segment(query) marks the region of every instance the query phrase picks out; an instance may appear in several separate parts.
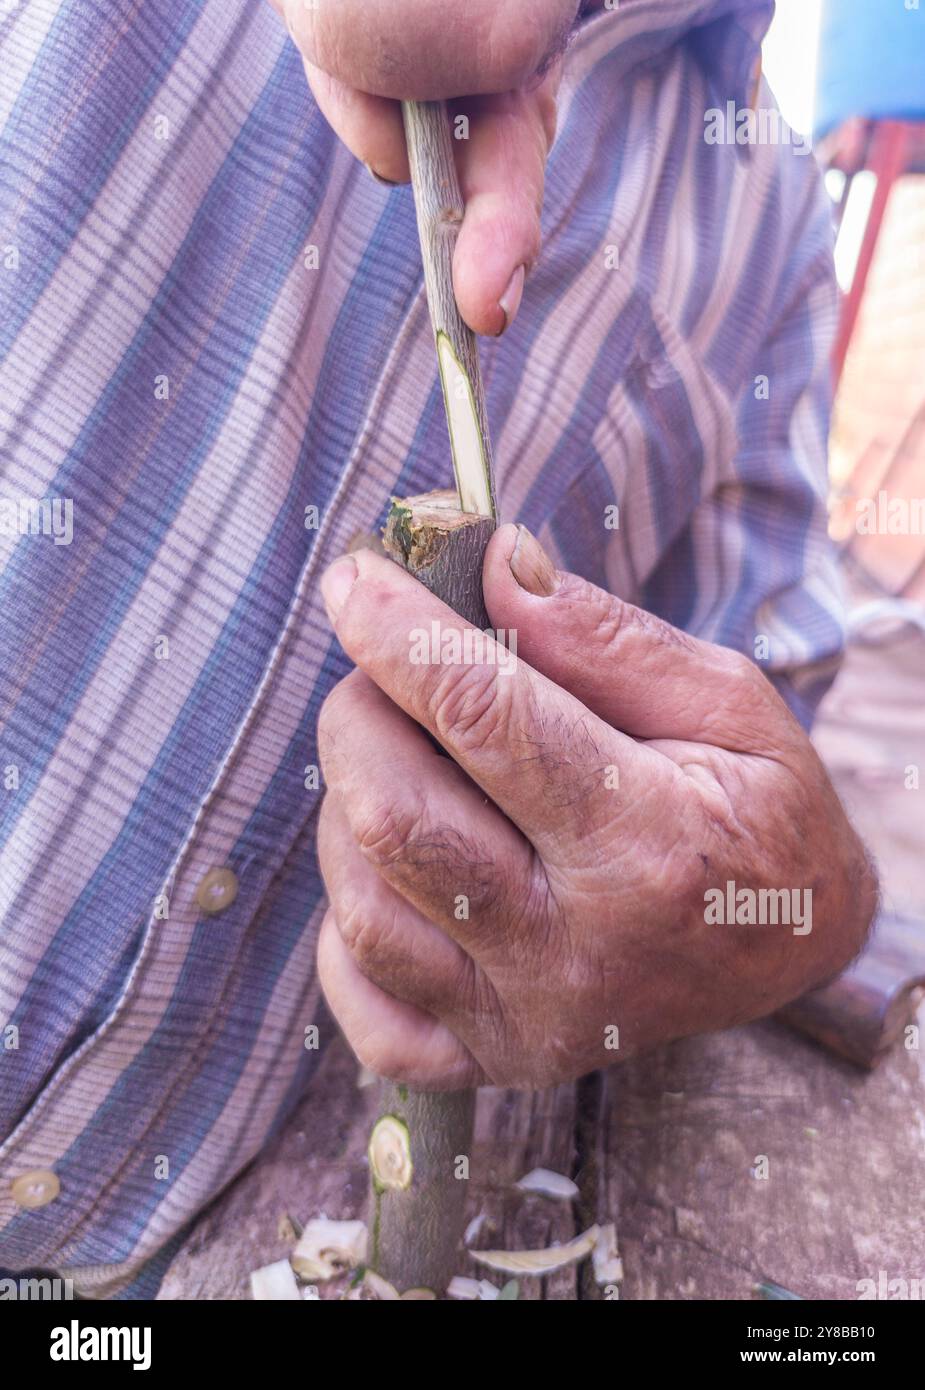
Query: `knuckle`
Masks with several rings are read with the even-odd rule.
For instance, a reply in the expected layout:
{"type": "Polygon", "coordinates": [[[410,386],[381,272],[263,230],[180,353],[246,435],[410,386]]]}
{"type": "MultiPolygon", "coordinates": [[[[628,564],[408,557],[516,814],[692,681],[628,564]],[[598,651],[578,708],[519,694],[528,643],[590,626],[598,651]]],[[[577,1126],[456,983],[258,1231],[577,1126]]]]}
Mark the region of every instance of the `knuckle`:
{"type": "Polygon", "coordinates": [[[319,754],[323,762],[335,735],[337,726],[340,721],[337,711],[339,702],[338,691],[340,686],[334,686],[324,699],[319,712],[317,727],[317,734],[319,754]]]}
{"type": "Polygon", "coordinates": [[[570,1023],[567,1018],[563,1018],[558,1032],[535,1058],[530,1078],[532,1085],[539,1089],[544,1089],[574,1078],[586,1066],[587,1044],[587,1021],[583,1015],[580,1028],[570,1023]]]}
{"type": "Polygon", "coordinates": [[[342,939],[358,967],[362,969],[381,957],[392,931],[391,915],[383,903],[372,901],[368,895],[358,894],[335,905],[335,919],[342,939]]]}
{"type": "Polygon", "coordinates": [[[637,611],[615,598],[593,589],[588,596],[590,624],[590,638],[596,648],[611,651],[619,647],[633,621],[632,614],[637,611]]]}
{"type": "Polygon", "coordinates": [[[698,855],[686,848],[685,852],[676,854],[666,869],[663,881],[663,889],[668,901],[683,909],[688,907],[692,904],[701,905],[703,896],[704,866],[698,855]]]}
{"type": "Polygon", "coordinates": [[[725,652],[723,678],[725,690],[724,706],[728,714],[747,726],[755,723],[758,711],[767,711],[769,698],[775,693],[763,671],[747,656],[740,652],[727,649],[719,649],[725,652]]]}
{"type": "Polygon", "coordinates": [[[489,31],[480,55],[483,61],[487,58],[492,68],[492,90],[515,90],[530,82],[538,70],[546,69],[564,51],[576,9],[574,0],[557,0],[545,6],[535,23],[523,23],[523,6],[516,0],[505,0],[502,4],[481,5],[479,11],[489,31]]]}
{"type": "MultiPolygon", "coordinates": [[[[686,921],[690,912],[699,913],[702,908],[705,883],[706,864],[697,847],[708,843],[711,837],[712,818],[697,805],[690,814],[671,826],[661,840],[651,876],[651,890],[658,902],[678,924],[686,921]]],[[[730,830],[725,821],[719,820],[718,828],[725,840],[730,830]]]]}
{"type": "Polygon", "coordinates": [[[317,62],[319,57],[318,46],[318,33],[317,14],[313,7],[300,4],[295,0],[270,0],[282,15],[290,35],[302,54],[313,62],[317,62]]]}
{"type": "Polygon", "coordinates": [[[724,667],[725,678],[735,687],[736,693],[747,694],[756,694],[766,688],[767,682],[763,674],[755,663],[742,652],[724,647],[718,647],[724,667]]]}
{"type": "Polygon", "coordinates": [[[478,93],[502,93],[518,91],[531,79],[543,56],[542,41],[543,35],[538,25],[525,25],[519,15],[514,17],[509,0],[507,5],[479,6],[470,31],[470,42],[460,50],[455,62],[461,70],[458,75],[469,90],[478,93]]]}
{"type": "Polygon", "coordinates": [[[473,1020],[481,1032],[487,1019],[491,1027],[498,1014],[498,997],[487,975],[477,967],[471,957],[465,955],[460,958],[458,970],[452,981],[452,991],[449,996],[455,1018],[473,1020]]]}
{"type": "Polygon", "coordinates": [[[582,579],[569,580],[568,597],[579,602],[587,617],[589,636],[595,647],[616,655],[625,646],[643,639],[647,643],[695,653],[700,649],[696,639],[646,609],[624,601],[582,579]]]}
{"type": "Polygon", "coordinates": [[[368,1029],[348,1040],[360,1063],[382,1079],[415,1087],[422,1090],[432,1090],[438,1078],[442,1083],[439,1089],[447,1089],[445,1076],[441,1076],[441,1058],[422,1044],[420,1038],[397,1027],[379,1027],[368,1029]]]}
{"type": "Polygon", "coordinates": [[[424,804],[418,801],[405,805],[392,799],[370,800],[355,813],[352,826],[356,842],[362,854],[375,868],[382,869],[401,861],[406,855],[409,846],[419,837],[425,816],[424,804]]]}
{"type": "Polygon", "coordinates": [[[440,739],[464,753],[477,753],[493,743],[503,740],[508,722],[511,681],[498,680],[496,669],[475,664],[443,667],[434,689],[432,706],[434,727],[440,739]]]}

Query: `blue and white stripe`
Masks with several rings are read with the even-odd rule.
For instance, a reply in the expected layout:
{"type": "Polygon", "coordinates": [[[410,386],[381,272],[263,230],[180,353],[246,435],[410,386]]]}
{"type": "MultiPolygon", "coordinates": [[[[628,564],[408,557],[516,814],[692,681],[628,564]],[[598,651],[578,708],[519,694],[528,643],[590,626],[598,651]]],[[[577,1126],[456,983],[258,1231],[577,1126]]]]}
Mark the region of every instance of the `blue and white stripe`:
{"type": "MultiPolygon", "coordinates": [[[[0,535],[0,770],[15,768],[0,802],[0,1266],[59,1268],[86,1294],[150,1294],[172,1243],[203,1204],[249,1161],[307,1083],[319,1054],[303,1046],[308,1024],[332,1036],[314,975],[314,944],[324,899],[312,848],[320,792],[304,786],[320,701],[347,668],[318,603],[317,575],[356,532],[376,529],[389,496],[447,484],[448,454],[409,190],[380,187],[341,148],[315,106],[284,30],[264,0],[28,0],[0,19],[0,498],[73,498],[74,543],[56,547],[47,537],[0,535]],[[25,1211],[9,1195],[15,1177],[36,1168],[57,1173],[62,1192],[49,1206],[25,1211]],[[205,917],[194,894],[210,867],[233,868],[240,893],[223,913],[205,917]],[[318,507],[319,528],[305,529],[305,507],[318,507]]],[[[627,0],[585,22],[569,53],[544,217],[545,245],[512,331],[483,349],[503,515],[526,521],[560,562],[700,635],[751,652],[756,633],[770,637],[769,672],[806,720],[841,651],[840,597],[824,519],[829,353],[835,310],[828,209],[813,162],[784,147],[708,146],[702,137],[705,108],[748,99],[750,74],[769,8],[762,0],[627,0]],[[604,507],[620,504],[620,530],[603,528],[604,507]],[[757,375],[768,375],[770,399],[754,398],[757,375]]]]}

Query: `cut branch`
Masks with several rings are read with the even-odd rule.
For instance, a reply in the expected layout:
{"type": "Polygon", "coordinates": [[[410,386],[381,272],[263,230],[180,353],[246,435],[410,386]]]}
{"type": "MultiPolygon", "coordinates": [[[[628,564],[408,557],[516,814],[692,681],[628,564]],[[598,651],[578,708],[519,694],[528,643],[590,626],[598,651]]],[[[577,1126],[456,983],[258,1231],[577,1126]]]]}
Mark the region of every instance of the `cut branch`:
{"type": "MultiPolygon", "coordinates": [[[[489,624],[482,594],[482,561],[497,518],[486,404],[475,338],[459,312],[453,289],[452,264],[456,238],[464,213],[445,103],[407,101],[402,104],[428,300],[458,491],[433,493],[394,502],[384,533],[385,551],[461,617],[483,631],[489,624]]],[[[475,1098],[474,1092],[414,1093],[403,1087],[384,1084],[380,1100],[380,1116],[370,1139],[372,1268],[403,1292],[423,1285],[442,1295],[456,1271],[467,1185],[457,1161],[471,1152],[475,1098]]]]}
{"type": "Polygon", "coordinates": [[[492,518],[461,511],[456,493],[447,489],[394,501],[384,529],[384,546],[388,554],[422,582],[426,588],[440,598],[466,621],[483,630],[490,626],[482,594],[482,564],[486,547],[495,528],[492,518]]]}
{"type": "MultiPolygon", "coordinates": [[[[372,1131],[369,1147],[371,1183],[371,1264],[374,1270],[401,1291],[422,1285],[442,1295],[457,1271],[467,1186],[457,1160],[471,1155],[475,1093],[470,1091],[417,1093],[403,1086],[382,1083],[379,1100],[379,1117],[372,1131]]],[[[490,625],[482,594],[481,574],[485,549],[495,528],[495,520],[461,511],[456,494],[447,490],[394,501],[384,531],[385,551],[467,621],[483,630],[490,625]]]]}
{"type": "Polygon", "coordinates": [[[462,318],[454,294],[452,265],[456,242],[465,211],[456,171],[454,148],[445,102],[402,102],[402,108],[414,194],[428,305],[435,339],[459,501],[464,511],[496,516],[491,446],[485,397],[475,336],[462,318]]]}
{"type": "Polygon", "coordinates": [[[380,1118],[372,1129],[369,1147],[371,1181],[370,1262],[374,1270],[402,1292],[423,1286],[442,1296],[458,1269],[467,1183],[458,1173],[458,1158],[471,1155],[475,1092],[414,1092],[405,1087],[382,1082],[380,1093],[380,1118]]]}

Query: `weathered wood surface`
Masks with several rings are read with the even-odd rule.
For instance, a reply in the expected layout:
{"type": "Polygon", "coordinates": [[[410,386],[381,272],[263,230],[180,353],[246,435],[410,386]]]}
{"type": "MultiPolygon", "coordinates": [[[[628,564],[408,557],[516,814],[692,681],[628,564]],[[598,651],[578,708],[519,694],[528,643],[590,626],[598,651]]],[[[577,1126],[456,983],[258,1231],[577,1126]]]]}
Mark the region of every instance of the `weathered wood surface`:
{"type": "MultiPolygon", "coordinates": [[[[366,1219],[368,1184],[366,1146],[376,1110],[376,1087],[356,1088],[357,1065],[340,1040],[327,1053],[312,1088],[295,1115],[264,1155],[203,1215],[170,1268],[159,1293],[159,1299],[248,1299],[250,1270],[286,1257],[292,1246],[278,1234],[280,1219],[289,1214],[302,1223],[321,1213],[332,1218],[366,1219]]],[[[533,1167],[544,1166],[568,1173],[574,1168],[574,1087],[566,1086],[542,1093],[521,1095],[490,1088],[479,1090],[466,1219],[482,1218],[474,1244],[480,1248],[524,1248],[564,1242],[577,1232],[572,1204],[517,1192],[513,1185],[533,1167]]],[[[521,1299],[576,1298],[576,1273],[569,1270],[548,1278],[521,1280],[521,1299]]],[[[481,1269],[461,1249],[458,1273],[503,1283],[505,1278],[481,1269]]],[[[319,1287],[321,1297],[339,1297],[346,1287],[342,1281],[319,1287]]]]}
{"type": "MultiPolygon", "coordinates": [[[[568,1242],[581,1228],[571,1203],[513,1190],[513,1185],[535,1167],[543,1167],[571,1176],[575,1171],[576,1087],[567,1084],[545,1092],[521,1094],[495,1089],[480,1090],[476,1124],[475,1172],[476,1184],[470,1198],[471,1217],[484,1216],[474,1246],[481,1249],[526,1249],[568,1242]]],[[[542,1279],[520,1279],[520,1299],[572,1300],[577,1297],[577,1272],[573,1267],[542,1279]]],[[[482,1269],[481,1274],[500,1285],[507,1277],[482,1269]]],[[[475,1264],[466,1259],[464,1273],[481,1275],[475,1264]]]]}
{"type": "MultiPolygon", "coordinates": [[[[925,1279],[925,1063],[922,1051],[894,1050],[873,1074],[862,1073],[773,1021],[672,1045],[579,1085],[533,1096],[480,1092],[468,1216],[485,1213],[477,1245],[526,1248],[566,1240],[593,1220],[617,1220],[624,1267],[623,1299],[751,1298],[755,1282],[769,1279],[810,1298],[856,1299],[861,1278],[925,1279]],[[578,1206],[513,1193],[509,1186],[535,1165],[574,1175],[583,1191],[578,1206]],[[761,1155],[768,1159],[767,1180],[752,1174],[761,1155]]],[[[161,1298],[246,1298],[249,1270],[285,1256],[288,1246],[276,1237],[279,1215],[352,1217],[364,1214],[367,1185],[365,1152],[374,1097],[355,1088],[355,1066],[341,1045],[327,1057],[315,1084],[284,1133],[199,1222],[167,1274],[161,1298]]],[[[925,642],[904,637],[884,648],[856,651],[824,710],[816,739],[845,801],[880,863],[886,907],[911,917],[925,917],[925,882],[922,861],[925,790],[905,790],[902,773],[912,763],[925,770],[925,642]]],[[[585,1267],[545,1280],[524,1281],[522,1297],[561,1299],[598,1296],[585,1267]]],[[[478,1268],[462,1254],[459,1273],[478,1275],[478,1268]]]]}
{"type": "Polygon", "coordinates": [[[757,1282],[770,1280],[808,1298],[856,1299],[858,1281],[886,1270],[891,1278],[925,1276],[925,1063],[922,1052],[895,1051],[870,1075],[832,1057],[777,1022],[767,1023],[682,1042],[603,1074],[595,1121],[600,1212],[619,1211],[619,1241],[625,1272],[622,1299],[749,1299],[757,1282]],[[761,1155],[767,1157],[767,1179],[754,1176],[761,1155]]]}

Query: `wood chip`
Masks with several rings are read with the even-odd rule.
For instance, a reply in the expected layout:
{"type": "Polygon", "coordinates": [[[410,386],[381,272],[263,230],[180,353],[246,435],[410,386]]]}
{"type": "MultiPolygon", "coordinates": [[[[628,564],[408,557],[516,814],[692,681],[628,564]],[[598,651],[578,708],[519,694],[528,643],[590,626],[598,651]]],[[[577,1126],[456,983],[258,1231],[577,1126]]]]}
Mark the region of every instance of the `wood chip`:
{"type": "Polygon", "coordinates": [[[471,1258],[477,1262],[504,1273],[538,1276],[548,1275],[583,1259],[593,1250],[599,1234],[599,1227],[595,1225],[566,1244],[537,1250],[517,1251],[469,1251],[471,1258]]]}
{"type": "Polygon", "coordinates": [[[451,1281],[447,1289],[447,1293],[450,1298],[462,1301],[494,1301],[498,1299],[500,1291],[498,1287],[485,1280],[480,1280],[464,1276],[455,1276],[451,1281]]]}
{"type": "Polygon", "coordinates": [[[468,1246],[477,1238],[485,1222],[486,1218],[485,1211],[479,1213],[471,1219],[466,1228],[463,1239],[463,1243],[468,1246]]]}
{"type": "Polygon", "coordinates": [[[556,1199],[571,1200],[577,1197],[579,1193],[578,1186],[569,1178],[561,1174],[545,1168],[536,1168],[522,1178],[516,1185],[517,1189],[524,1192],[536,1193],[556,1199]]]}
{"type": "Polygon", "coordinates": [[[250,1282],[252,1296],[255,1301],[301,1301],[301,1296],[294,1272],[288,1260],[282,1260],[261,1268],[251,1273],[250,1282]]]}
{"type": "Polygon", "coordinates": [[[367,1232],[365,1224],[359,1221],[334,1221],[323,1218],[317,1218],[307,1223],[290,1258],[291,1266],[301,1278],[308,1282],[329,1280],[364,1263],[366,1258],[367,1232]]]}

